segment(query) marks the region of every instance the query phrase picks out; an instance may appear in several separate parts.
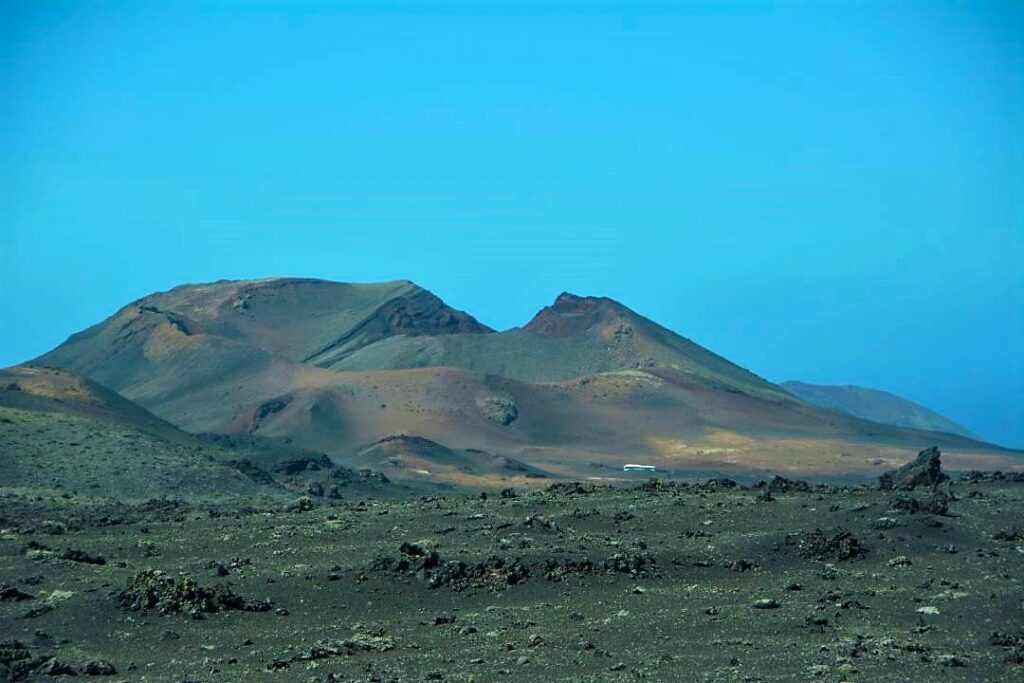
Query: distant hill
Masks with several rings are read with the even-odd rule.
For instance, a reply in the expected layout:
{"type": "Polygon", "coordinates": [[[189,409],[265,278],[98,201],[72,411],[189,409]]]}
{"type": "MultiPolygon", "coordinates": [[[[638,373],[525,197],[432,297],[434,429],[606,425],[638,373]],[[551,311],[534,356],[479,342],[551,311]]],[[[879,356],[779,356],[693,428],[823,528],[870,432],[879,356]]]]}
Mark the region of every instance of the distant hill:
{"type": "Polygon", "coordinates": [[[828,385],[817,385],[796,381],[786,381],[780,385],[794,395],[814,405],[839,411],[865,419],[884,424],[950,433],[973,439],[979,439],[965,428],[925,407],[885,391],[851,385],[838,386],[828,385]]]}
{"type": "Polygon", "coordinates": [[[241,443],[249,439],[327,454],[345,467],[387,466],[387,476],[437,482],[527,480],[541,476],[606,477],[627,462],[646,461],[670,472],[706,471],[870,476],[932,444],[942,447],[950,467],[1012,468],[1005,450],[961,436],[880,424],[810,405],[770,382],[612,300],[563,293],[521,327],[497,333],[414,283],[348,284],[290,277],[181,286],[131,303],[31,363],[75,370],[188,432],[221,434],[241,443]]]}

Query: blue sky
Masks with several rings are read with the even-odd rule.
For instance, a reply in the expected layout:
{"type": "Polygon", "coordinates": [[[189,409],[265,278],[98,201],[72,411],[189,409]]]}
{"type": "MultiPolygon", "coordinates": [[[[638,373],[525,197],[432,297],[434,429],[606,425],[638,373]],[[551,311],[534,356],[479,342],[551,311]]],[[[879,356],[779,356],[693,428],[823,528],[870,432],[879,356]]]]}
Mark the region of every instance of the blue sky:
{"type": "Polygon", "coordinates": [[[865,384],[918,400],[998,443],[1024,447],[1024,5],[1017,2],[746,2],[733,4],[649,2],[444,2],[9,2],[0,11],[0,366],[31,358],[139,296],[184,282],[296,274],[355,282],[410,278],[498,329],[521,324],[562,290],[610,296],[769,379],[865,384]]]}

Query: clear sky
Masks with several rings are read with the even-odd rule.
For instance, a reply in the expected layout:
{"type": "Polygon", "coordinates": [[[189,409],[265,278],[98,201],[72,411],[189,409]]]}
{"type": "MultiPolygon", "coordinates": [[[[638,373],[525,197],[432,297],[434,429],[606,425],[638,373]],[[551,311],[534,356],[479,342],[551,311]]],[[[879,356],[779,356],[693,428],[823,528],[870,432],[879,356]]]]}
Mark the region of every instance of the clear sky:
{"type": "Polygon", "coordinates": [[[312,276],[345,281],[414,280],[496,328],[522,324],[561,291],[610,296],[769,379],[858,384],[885,389],[925,404],[997,443],[1024,447],[1024,2],[642,2],[527,0],[347,2],[5,2],[0,7],[0,366],[32,358],[137,297],[185,282],[278,275],[312,276]]]}

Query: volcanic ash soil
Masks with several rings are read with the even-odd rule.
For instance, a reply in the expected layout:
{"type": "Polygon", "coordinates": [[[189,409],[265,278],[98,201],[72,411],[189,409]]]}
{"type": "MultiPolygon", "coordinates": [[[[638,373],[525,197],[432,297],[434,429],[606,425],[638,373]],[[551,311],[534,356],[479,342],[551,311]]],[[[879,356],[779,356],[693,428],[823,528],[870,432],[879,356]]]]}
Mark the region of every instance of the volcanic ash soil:
{"type": "Polygon", "coordinates": [[[959,481],[914,476],[874,486],[830,487],[783,480],[749,488],[724,480],[689,485],[654,481],[628,490],[561,482],[542,491],[462,494],[391,502],[320,499],[309,505],[212,507],[178,501],[120,508],[25,498],[3,500],[0,518],[0,679],[44,681],[62,677],[118,681],[636,681],[1024,681],[1024,482],[980,473],[959,481]]]}

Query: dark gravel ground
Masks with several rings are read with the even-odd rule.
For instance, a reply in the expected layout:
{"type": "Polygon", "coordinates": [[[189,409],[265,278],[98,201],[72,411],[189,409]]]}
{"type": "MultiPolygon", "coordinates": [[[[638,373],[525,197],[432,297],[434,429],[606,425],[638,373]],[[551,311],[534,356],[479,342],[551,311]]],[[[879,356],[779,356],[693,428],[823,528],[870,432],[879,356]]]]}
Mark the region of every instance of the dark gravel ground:
{"type": "Polygon", "coordinates": [[[350,501],[243,509],[240,505],[59,506],[12,498],[0,499],[0,660],[16,680],[47,680],[73,671],[77,680],[146,681],[764,681],[1024,681],[1024,483],[994,482],[943,484],[947,513],[930,503],[933,493],[850,488],[778,486],[774,493],[715,484],[650,484],[625,491],[562,484],[549,491],[358,503],[350,501]]]}

